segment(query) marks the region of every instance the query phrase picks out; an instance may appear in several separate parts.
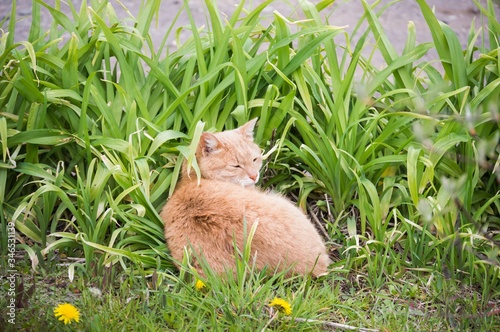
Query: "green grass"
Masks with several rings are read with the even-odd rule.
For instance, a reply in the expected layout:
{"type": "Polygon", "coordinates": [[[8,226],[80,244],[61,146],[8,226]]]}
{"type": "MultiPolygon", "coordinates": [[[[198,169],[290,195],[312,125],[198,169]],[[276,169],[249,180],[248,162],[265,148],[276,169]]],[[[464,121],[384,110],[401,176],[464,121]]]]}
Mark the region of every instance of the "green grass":
{"type": "MultiPolygon", "coordinates": [[[[88,0],[79,8],[56,1],[55,8],[35,0],[29,40],[15,42],[15,6],[0,38],[0,246],[3,254],[8,252],[8,222],[15,222],[17,269],[31,281],[71,277],[71,283],[59,289],[76,289],[82,294],[68,298],[82,310],[82,330],[112,325],[119,331],[129,324],[182,331],[196,325],[210,329],[320,329],[319,322],[299,322],[304,319],[391,330],[498,329],[500,197],[498,104],[500,100],[499,23],[490,0],[485,7],[476,2],[488,29],[471,27],[467,46],[463,49],[455,32],[436,18],[424,0],[417,0],[432,34],[433,42],[416,44],[416,27],[410,23],[405,48],[399,55],[386,36],[377,16],[384,10],[363,1],[364,14],[351,34],[329,24],[320,14],[334,1],[300,2],[300,10],[306,19],[298,21],[276,13],[262,21],[266,2],[247,12],[242,2],[226,20],[220,17],[215,1],[206,0],[208,27],[199,30],[186,4],[192,37],[174,51],[164,49],[165,42],[154,46],[148,32],[160,5],[159,0],[142,7],[134,20],[120,20],[106,0],[88,0]],[[285,193],[318,220],[336,257],[331,274],[318,280],[267,277],[251,270],[228,283],[210,276],[207,293],[195,293],[189,271],[177,272],[165,244],[159,211],[175,188],[183,158],[193,161],[194,150],[190,146],[204,129],[229,129],[259,116],[256,139],[268,156],[260,185],[285,193]],[[295,311],[291,317],[273,316],[266,304],[276,296],[290,300],[295,311]],[[376,67],[363,54],[372,35],[386,65],[376,67]],[[49,10],[53,20],[48,34],[40,28],[40,10],[49,10]],[[91,297],[87,287],[95,283],[105,294],[97,300],[91,297]],[[98,282],[112,271],[118,280],[104,287],[98,282]],[[435,49],[439,58],[423,61],[422,57],[435,49]],[[72,256],[62,267],[49,261],[72,256]],[[366,32],[359,29],[365,21],[369,27],[366,32]]],[[[65,300],[43,287],[30,297],[30,308],[18,311],[22,324],[59,329],[52,312],[54,304],[65,300]],[[29,319],[28,310],[44,313],[41,320],[29,319]]]]}
{"type": "MultiPolygon", "coordinates": [[[[37,275],[31,274],[30,267],[20,262],[24,290],[16,295],[30,304],[17,312],[15,329],[6,323],[7,331],[32,330],[73,330],[77,331],[98,330],[120,331],[125,330],[165,330],[188,331],[196,327],[201,330],[261,330],[265,328],[282,331],[310,330],[320,331],[332,326],[345,325],[363,330],[416,331],[430,331],[451,329],[470,330],[495,330],[498,326],[498,320],[479,307],[480,295],[474,290],[466,286],[449,284],[445,295],[429,282],[411,273],[396,281],[390,281],[378,290],[374,290],[366,282],[364,274],[345,275],[336,273],[316,280],[301,277],[285,278],[281,272],[271,277],[253,270],[250,264],[240,260],[237,276],[228,275],[226,281],[209,273],[204,280],[206,288],[200,291],[195,288],[196,277],[189,272],[184,272],[179,275],[170,271],[147,271],[140,268],[126,272],[114,267],[106,268],[103,274],[89,277],[78,273],[72,281],[68,280],[65,258],[59,258],[40,269],[37,275]],[[80,322],[65,326],[54,318],[53,311],[57,304],[70,302],[80,310],[80,322]],[[292,313],[288,316],[271,308],[268,303],[277,296],[291,304],[292,313]],[[33,292],[28,291],[35,284],[33,292]]],[[[2,297],[0,304],[4,307],[8,297],[2,297]]],[[[190,271],[189,265],[185,265],[186,271],[190,271]]]]}

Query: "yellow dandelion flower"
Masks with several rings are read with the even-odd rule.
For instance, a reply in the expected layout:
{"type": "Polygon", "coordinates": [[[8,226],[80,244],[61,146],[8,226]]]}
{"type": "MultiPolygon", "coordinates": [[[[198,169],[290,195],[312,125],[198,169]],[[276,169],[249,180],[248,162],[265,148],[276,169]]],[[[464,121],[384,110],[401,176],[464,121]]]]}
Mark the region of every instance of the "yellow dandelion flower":
{"type": "Polygon", "coordinates": [[[65,303],[57,306],[54,310],[54,314],[57,319],[58,316],[58,320],[63,321],[65,325],[70,323],[74,320],[75,322],[79,322],[79,316],[80,314],[78,309],[71,304],[67,303],[65,303]]]}
{"type": "Polygon", "coordinates": [[[270,307],[276,307],[277,310],[285,314],[286,315],[291,315],[292,311],[290,303],[289,304],[286,300],[279,298],[274,298],[269,304],[270,307]]]}
{"type": "Polygon", "coordinates": [[[201,291],[207,288],[206,287],[206,286],[204,282],[199,279],[198,279],[195,284],[195,289],[199,291],[201,291]]]}

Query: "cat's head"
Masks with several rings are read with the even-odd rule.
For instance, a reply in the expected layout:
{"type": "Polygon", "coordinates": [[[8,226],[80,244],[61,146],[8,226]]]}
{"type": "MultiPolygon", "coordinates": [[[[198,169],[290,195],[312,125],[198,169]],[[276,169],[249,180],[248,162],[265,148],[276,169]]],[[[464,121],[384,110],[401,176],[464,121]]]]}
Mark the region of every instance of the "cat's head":
{"type": "Polygon", "coordinates": [[[240,127],[235,129],[216,133],[212,133],[206,132],[202,133],[196,154],[197,161],[201,174],[202,178],[235,183],[245,187],[251,187],[255,185],[259,178],[259,171],[262,165],[261,151],[258,145],[254,143],[253,136],[253,132],[257,119],[253,119],[240,127]]]}

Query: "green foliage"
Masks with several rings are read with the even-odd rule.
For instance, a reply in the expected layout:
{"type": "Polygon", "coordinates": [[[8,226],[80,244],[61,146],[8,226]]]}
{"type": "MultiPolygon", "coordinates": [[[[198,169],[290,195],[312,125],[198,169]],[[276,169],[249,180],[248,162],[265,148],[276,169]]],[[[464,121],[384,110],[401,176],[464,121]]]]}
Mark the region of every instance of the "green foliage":
{"type": "Polygon", "coordinates": [[[73,263],[69,268],[89,275],[114,264],[128,270],[142,268],[175,271],[164,242],[162,222],[157,213],[176,186],[183,158],[194,160],[190,142],[196,142],[202,129],[231,129],[253,117],[259,117],[256,139],[268,155],[263,184],[297,198],[298,204],[319,218],[331,241],[342,246],[333,269],[360,271],[370,288],[379,289],[410,272],[436,278],[436,292],[444,294],[453,282],[481,288],[483,302],[499,297],[499,234],[500,220],[499,131],[500,74],[499,44],[500,26],[490,0],[485,7],[475,1],[489,29],[471,29],[465,50],[450,27],[438,21],[424,0],[417,1],[432,33],[433,43],[416,44],[416,27],[409,23],[406,47],[399,55],[384,33],[376,6],[363,1],[364,15],[351,35],[325,21],[320,12],[334,1],[299,2],[305,20],[294,20],[274,12],[267,26],[262,25],[263,10],[271,0],[246,13],[243,1],[225,21],[220,17],[215,1],[205,0],[210,25],[199,30],[185,1],[192,37],[174,51],[167,50],[152,44],[148,31],[161,1],[152,1],[131,20],[121,20],[107,0],[83,1],[79,9],[69,2],[69,12],[59,0],[53,8],[41,0],[32,1],[33,20],[28,41],[15,42],[15,2],[6,32],[0,38],[0,222],[1,252],[7,251],[7,222],[15,221],[19,249],[25,249],[33,261],[56,250],[85,258],[85,264],[73,263]],[[363,55],[371,34],[386,64],[379,70],[363,55]],[[40,29],[40,10],[48,10],[53,19],[49,33],[40,29]],[[439,59],[421,60],[430,50],[436,50],[439,59]],[[369,25],[365,33],[359,28],[364,21],[369,25]]]}

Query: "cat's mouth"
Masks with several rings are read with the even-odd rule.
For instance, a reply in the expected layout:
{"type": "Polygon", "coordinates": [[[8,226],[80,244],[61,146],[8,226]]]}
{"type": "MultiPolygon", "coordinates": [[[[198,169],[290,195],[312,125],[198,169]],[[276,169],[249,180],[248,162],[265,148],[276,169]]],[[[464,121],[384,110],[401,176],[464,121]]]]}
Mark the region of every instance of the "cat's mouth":
{"type": "Polygon", "coordinates": [[[258,180],[257,178],[255,181],[251,179],[246,179],[244,180],[239,180],[238,183],[239,184],[243,187],[254,187],[258,180]]]}

